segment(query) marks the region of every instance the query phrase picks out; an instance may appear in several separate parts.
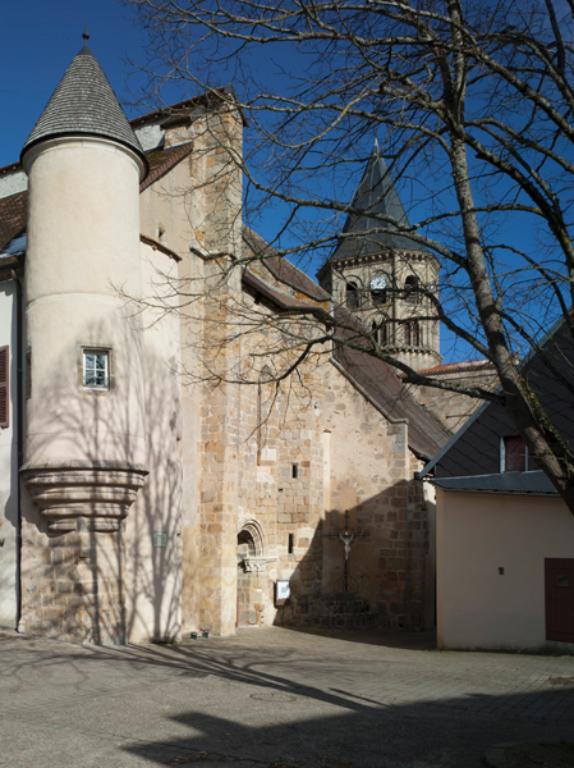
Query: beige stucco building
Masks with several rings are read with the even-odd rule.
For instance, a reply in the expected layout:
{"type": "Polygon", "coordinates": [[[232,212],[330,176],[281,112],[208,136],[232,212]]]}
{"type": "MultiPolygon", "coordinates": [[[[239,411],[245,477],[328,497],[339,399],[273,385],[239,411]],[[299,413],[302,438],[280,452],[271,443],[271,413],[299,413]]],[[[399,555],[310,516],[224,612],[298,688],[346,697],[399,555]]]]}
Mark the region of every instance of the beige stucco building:
{"type": "MultiPolygon", "coordinates": [[[[164,640],[202,629],[229,635],[237,626],[279,623],[299,625],[425,627],[434,622],[434,560],[432,509],[415,474],[448,437],[448,429],[415,398],[388,364],[356,350],[323,346],[277,384],[304,339],[316,337],[334,311],[360,310],[353,317],[382,329],[378,342],[414,365],[432,367],[440,362],[438,323],[429,315],[427,294],[437,283],[436,259],[413,243],[381,241],[375,250],[358,236],[359,254],[337,252],[321,274],[322,287],[271,250],[243,221],[241,168],[243,121],[231,92],[212,93],[128,122],[92,53],[85,47],[74,59],[24,146],[20,162],[0,170],[0,334],[6,351],[4,375],[6,415],[0,435],[2,466],[0,524],[0,625],[85,641],[164,640]],[[357,307],[351,294],[359,280],[369,288],[357,307]]],[[[376,149],[364,177],[385,177],[384,195],[394,195],[376,149]]],[[[361,235],[355,219],[346,228],[361,235]]]]}
{"type": "Polygon", "coordinates": [[[574,605],[571,586],[574,575],[574,518],[563,502],[550,490],[492,492],[447,490],[439,488],[437,492],[437,642],[441,648],[468,648],[539,649],[574,643],[574,605]],[[548,613],[567,613],[569,603],[570,619],[548,613]],[[552,603],[557,593],[560,605],[552,603]],[[562,605],[561,592],[567,601],[562,605]],[[560,578],[565,586],[558,586],[560,578]]]}
{"type": "MultiPolygon", "coordinates": [[[[533,455],[500,402],[494,401],[482,406],[438,452],[422,473],[426,482],[432,482],[436,496],[437,641],[444,648],[574,649],[574,517],[533,455]]],[[[574,442],[574,412],[572,408],[572,375],[564,361],[572,360],[573,346],[568,323],[563,320],[550,330],[537,349],[522,364],[522,373],[531,391],[536,394],[550,421],[558,431],[564,444],[571,447],[574,442]]]]}

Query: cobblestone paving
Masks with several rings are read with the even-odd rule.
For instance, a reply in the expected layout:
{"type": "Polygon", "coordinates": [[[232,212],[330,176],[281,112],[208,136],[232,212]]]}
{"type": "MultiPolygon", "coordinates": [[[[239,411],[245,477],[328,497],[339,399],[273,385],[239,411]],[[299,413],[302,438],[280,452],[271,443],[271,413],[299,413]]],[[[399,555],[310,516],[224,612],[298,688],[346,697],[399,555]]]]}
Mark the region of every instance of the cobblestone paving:
{"type": "Polygon", "coordinates": [[[237,638],[189,641],[175,647],[143,646],[103,650],[6,635],[0,638],[0,766],[114,767],[188,765],[210,768],[235,764],[243,768],[471,768],[481,767],[485,750],[501,741],[530,743],[574,738],[574,656],[541,656],[495,653],[440,652],[412,646],[413,637],[376,635],[329,637],[277,629],[244,631],[237,638]]]}

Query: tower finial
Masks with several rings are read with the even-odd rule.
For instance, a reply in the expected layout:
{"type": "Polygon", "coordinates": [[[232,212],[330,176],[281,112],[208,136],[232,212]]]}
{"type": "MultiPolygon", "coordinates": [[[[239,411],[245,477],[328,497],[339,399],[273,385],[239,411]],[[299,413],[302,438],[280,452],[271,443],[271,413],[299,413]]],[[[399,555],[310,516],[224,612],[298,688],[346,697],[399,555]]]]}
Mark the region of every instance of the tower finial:
{"type": "Polygon", "coordinates": [[[379,151],[379,144],[377,135],[375,132],[374,141],[374,150],[377,154],[379,151]]]}
{"type": "Polygon", "coordinates": [[[90,35],[87,29],[88,28],[85,28],[82,34],[82,38],[86,44],[89,39],[90,39],[90,35]]]}

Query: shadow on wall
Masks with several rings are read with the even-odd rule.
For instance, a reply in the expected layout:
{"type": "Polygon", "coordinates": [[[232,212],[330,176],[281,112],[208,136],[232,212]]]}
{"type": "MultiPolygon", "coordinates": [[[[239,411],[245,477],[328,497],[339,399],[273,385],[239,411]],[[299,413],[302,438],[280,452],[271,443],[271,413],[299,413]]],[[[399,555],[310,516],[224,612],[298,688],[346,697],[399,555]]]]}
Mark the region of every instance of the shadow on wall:
{"type": "MultiPolygon", "coordinates": [[[[81,387],[80,348],[76,386],[70,386],[70,373],[63,374],[69,360],[53,368],[58,372],[49,384],[32,380],[34,446],[30,464],[34,465],[34,455],[44,458],[57,469],[67,463],[61,456],[70,456],[70,466],[110,469],[143,465],[147,471],[145,483],[131,506],[126,492],[123,506],[119,504],[120,515],[128,514],[117,530],[95,530],[94,519],[110,510],[110,489],[98,483],[99,470],[92,472],[92,483],[84,490],[73,489],[76,498],[83,497],[75,510],[71,504],[72,529],[65,532],[51,530],[29,493],[24,490],[22,579],[23,595],[23,629],[74,640],[122,643],[130,638],[168,640],[179,630],[181,555],[181,464],[179,460],[179,397],[177,376],[171,373],[166,360],[150,349],[137,350],[129,342],[119,345],[128,359],[122,361],[123,375],[115,380],[112,373],[110,391],[92,391],[81,387]]],[[[105,338],[94,327],[85,338],[105,338]]],[[[66,501],[61,502],[66,514],[66,501]]]]}
{"type": "Polygon", "coordinates": [[[321,627],[335,629],[377,627],[412,630],[431,629],[434,625],[434,566],[432,513],[425,504],[420,483],[413,480],[398,482],[376,495],[347,510],[330,510],[319,523],[307,550],[300,558],[290,579],[291,597],[286,605],[278,609],[275,624],[297,627],[321,627]]]}

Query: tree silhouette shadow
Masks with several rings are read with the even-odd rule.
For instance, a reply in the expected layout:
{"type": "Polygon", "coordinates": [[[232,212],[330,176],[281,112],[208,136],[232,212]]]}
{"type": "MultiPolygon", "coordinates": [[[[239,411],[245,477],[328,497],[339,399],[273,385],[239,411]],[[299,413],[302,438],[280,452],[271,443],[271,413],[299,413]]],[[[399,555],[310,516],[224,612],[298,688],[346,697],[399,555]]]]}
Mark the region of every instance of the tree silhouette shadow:
{"type": "Polygon", "coordinates": [[[318,768],[404,767],[479,768],[484,751],[495,743],[512,741],[533,742],[571,739],[574,720],[574,684],[568,674],[572,666],[554,658],[548,665],[547,675],[558,669],[565,679],[541,678],[542,665],[517,667],[509,658],[502,668],[502,686],[510,686],[512,692],[491,693],[498,686],[496,654],[470,654],[475,662],[469,663],[465,653],[430,652],[437,660],[409,651],[380,652],[372,646],[353,645],[351,657],[344,645],[329,640],[319,647],[286,630],[268,630],[269,635],[280,631],[279,640],[258,644],[248,629],[242,638],[176,646],[130,646],[112,649],[51,645],[50,640],[28,641],[22,652],[13,642],[0,646],[0,681],[13,697],[43,679],[52,679],[54,686],[42,686],[40,695],[65,703],[65,714],[76,701],[88,701],[95,710],[107,707],[105,697],[98,705],[96,692],[116,696],[126,687],[126,696],[135,687],[147,690],[178,680],[176,689],[164,688],[159,699],[152,697],[137,717],[144,730],[148,721],[150,738],[131,736],[117,733],[110,737],[111,748],[156,766],[233,763],[293,768],[314,766],[318,768]],[[174,731],[169,722],[190,730],[188,735],[160,736],[174,731]],[[213,689],[194,687],[199,680],[213,680],[213,689]],[[483,658],[490,677],[484,686],[481,672],[483,658]],[[172,711],[153,710],[158,701],[164,701],[172,711]],[[424,664],[421,684],[418,668],[421,658],[424,664]],[[359,679],[353,678],[354,669],[362,670],[359,679]]]}
{"type": "MultiPolygon", "coordinates": [[[[124,643],[130,637],[160,640],[172,639],[180,628],[181,566],[181,463],[179,459],[179,381],[166,360],[153,345],[123,343],[120,348],[127,359],[122,361],[124,376],[116,382],[113,377],[109,393],[88,391],[79,386],[71,387],[67,362],[55,366],[56,374],[49,383],[32,382],[39,390],[34,394],[37,403],[52,403],[56,406],[35,414],[35,455],[48,457],[54,445],[61,454],[71,444],[72,465],[89,469],[142,466],[148,471],[146,481],[117,531],[96,531],[92,522],[101,502],[97,488],[86,517],[78,516],[76,528],[68,532],[52,531],[25,488],[22,497],[24,555],[22,565],[24,630],[69,639],[100,643],[124,643]]],[[[94,326],[83,332],[86,339],[108,338],[109,329],[94,326]]]]}

